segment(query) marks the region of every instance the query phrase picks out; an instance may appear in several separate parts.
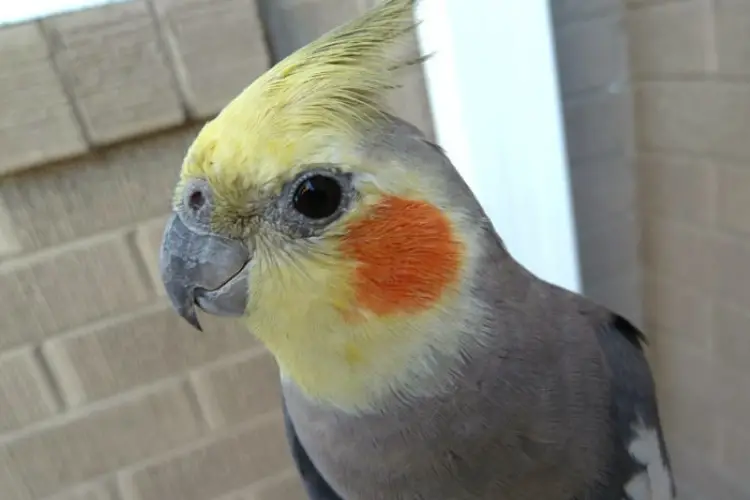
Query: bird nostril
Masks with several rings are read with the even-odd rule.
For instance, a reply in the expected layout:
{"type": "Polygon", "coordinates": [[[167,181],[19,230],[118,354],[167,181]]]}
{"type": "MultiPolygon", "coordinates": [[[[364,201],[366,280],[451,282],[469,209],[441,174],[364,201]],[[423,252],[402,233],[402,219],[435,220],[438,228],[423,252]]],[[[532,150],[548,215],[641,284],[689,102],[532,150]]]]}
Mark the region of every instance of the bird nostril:
{"type": "Polygon", "coordinates": [[[190,195],[188,199],[188,205],[192,211],[197,211],[201,209],[205,203],[205,196],[201,190],[194,190],[190,195]]]}

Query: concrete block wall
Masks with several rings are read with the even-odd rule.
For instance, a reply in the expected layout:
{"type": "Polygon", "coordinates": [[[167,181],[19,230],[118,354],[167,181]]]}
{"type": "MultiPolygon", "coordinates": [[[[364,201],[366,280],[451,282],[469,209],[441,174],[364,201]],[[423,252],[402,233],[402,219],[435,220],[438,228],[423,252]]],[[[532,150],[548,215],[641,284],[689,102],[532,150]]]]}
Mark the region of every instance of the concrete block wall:
{"type": "Polygon", "coordinates": [[[614,309],[639,325],[643,324],[642,289],[642,271],[637,244],[640,228],[636,210],[636,180],[633,135],[633,116],[628,55],[628,36],[624,22],[624,10],[621,0],[550,0],[553,19],[558,75],[562,101],[575,216],[577,224],[579,253],[584,293],[601,303],[614,309]]]}
{"type": "Polygon", "coordinates": [[[552,0],[558,60],[585,291],[590,296],[633,318],[646,329],[651,342],[649,352],[656,375],[663,421],[672,453],[681,500],[750,500],[750,312],[750,128],[750,2],[739,0],[552,0]]]}
{"type": "Polygon", "coordinates": [[[657,379],[662,415],[672,453],[681,500],[750,500],[750,370],[747,361],[750,351],[750,160],[748,113],[750,106],[750,2],[738,0],[551,0],[571,171],[585,293],[644,325],[651,341],[650,354],[657,379]]]}
{"type": "MultiPolygon", "coordinates": [[[[283,437],[275,362],[241,326],[206,316],[206,334],[194,331],[171,311],[157,277],[157,252],[182,156],[202,124],[278,58],[370,5],[347,1],[275,1],[256,5],[254,0],[133,0],[0,28],[0,380],[0,499],[9,500],[302,500],[304,496],[283,437]]],[[[394,108],[432,135],[430,116],[419,70],[394,97],[394,108]]]]}
{"type": "Polygon", "coordinates": [[[685,499],[750,499],[750,292],[750,80],[750,2],[740,0],[629,1],[627,15],[634,100],[639,200],[643,230],[641,253],[645,270],[645,302],[647,322],[655,333],[658,374],[666,420],[685,499]]]}

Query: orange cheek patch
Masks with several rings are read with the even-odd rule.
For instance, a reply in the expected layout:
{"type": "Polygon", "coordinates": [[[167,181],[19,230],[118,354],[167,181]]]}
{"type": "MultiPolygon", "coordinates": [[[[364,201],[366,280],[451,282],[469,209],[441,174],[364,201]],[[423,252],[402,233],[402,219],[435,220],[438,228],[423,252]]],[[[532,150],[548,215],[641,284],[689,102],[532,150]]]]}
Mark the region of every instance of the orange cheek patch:
{"type": "Polygon", "coordinates": [[[449,221],[439,209],[429,203],[389,196],[373,207],[365,217],[350,224],[341,248],[344,254],[358,262],[355,278],[355,293],[359,305],[379,315],[385,315],[402,312],[417,312],[431,307],[440,297],[446,287],[458,278],[462,254],[462,245],[455,240],[449,221]]]}

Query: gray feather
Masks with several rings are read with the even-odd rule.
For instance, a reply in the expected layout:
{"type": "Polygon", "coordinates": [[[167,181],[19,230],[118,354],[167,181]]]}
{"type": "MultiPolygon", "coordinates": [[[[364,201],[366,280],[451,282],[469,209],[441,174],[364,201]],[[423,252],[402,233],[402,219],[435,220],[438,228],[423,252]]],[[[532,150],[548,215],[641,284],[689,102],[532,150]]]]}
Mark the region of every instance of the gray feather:
{"type": "Polygon", "coordinates": [[[459,332],[464,346],[461,356],[434,355],[431,377],[436,389],[434,394],[417,395],[396,389],[378,404],[378,409],[365,413],[351,414],[325,402],[308,399],[292,381],[284,381],[283,389],[295,437],[320,476],[346,500],[672,500],[674,486],[657,410],[652,377],[642,349],[643,335],[627,321],[585,298],[545,282],[529,272],[509,254],[479,204],[443,152],[397,120],[392,128],[374,140],[373,154],[395,154],[401,159],[418,158],[415,168],[431,168],[423,174],[444,179],[452,203],[467,211],[482,233],[483,257],[467,291],[483,309],[485,315],[467,319],[459,332]],[[654,496],[644,496],[650,483],[654,496]]]}

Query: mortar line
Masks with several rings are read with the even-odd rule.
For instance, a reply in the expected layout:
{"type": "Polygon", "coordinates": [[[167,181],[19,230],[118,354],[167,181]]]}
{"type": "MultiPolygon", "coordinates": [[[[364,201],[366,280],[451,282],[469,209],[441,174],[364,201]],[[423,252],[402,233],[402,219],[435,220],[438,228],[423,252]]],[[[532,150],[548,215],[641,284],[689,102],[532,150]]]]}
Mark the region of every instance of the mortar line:
{"type": "Polygon", "coordinates": [[[57,61],[56,56],[60,49],[60,43],[45,25],[44,19],[35,21],[44,40],[47,47],[47,53],[50,63],[59,82],[63,92],[71,106],[71,110],[76,119],[79,132],[87,145],[87,149],[91,150],[95,148],[95,143],[85,124],[84,115],[83,111],[76,98],[69,80],[65,75],[57,61]]]}
{"type": "Polygon", "coordinates": [[[37,361],[41,371],[42,375],[46,382],[50,390],[57,409],[59,413],[66,413],[69,407],[63,393],[62,385],[59,379],[55,374],[50,364],[42,351],[42,345],[38,345],[33,347],[33,354],[37,361]]]}

